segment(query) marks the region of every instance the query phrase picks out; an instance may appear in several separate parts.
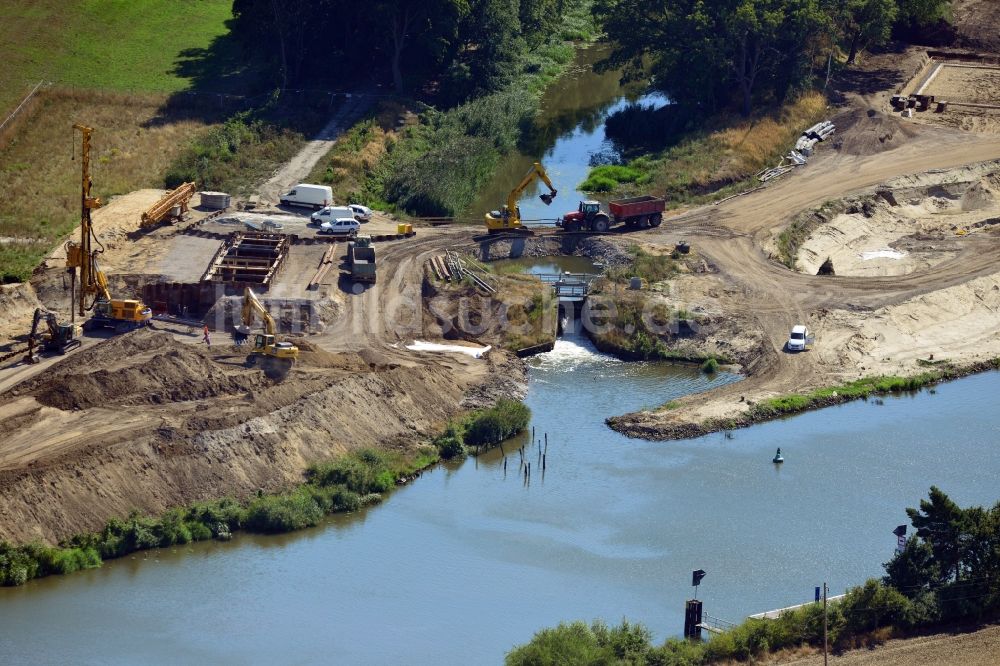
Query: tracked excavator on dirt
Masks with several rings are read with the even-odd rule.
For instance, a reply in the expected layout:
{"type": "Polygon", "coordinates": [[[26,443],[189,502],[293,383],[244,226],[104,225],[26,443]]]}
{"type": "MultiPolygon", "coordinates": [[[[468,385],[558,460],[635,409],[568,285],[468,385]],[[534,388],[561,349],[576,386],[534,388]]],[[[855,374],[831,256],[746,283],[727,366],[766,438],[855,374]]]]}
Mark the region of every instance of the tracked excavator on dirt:
{"type": "Polygon", "coordinates": [[[103,249],[92,228],[91,211],[103,205],[99,198],[91,196],[92,183],[89,172],[90,152],[90,139],[93,129],[76,123],[73,128],[80,131],[82,135],[81,161],[82,165],[81,222],[79,243],[69,240],[66,244],[66,266],[70,269],[73,280],[73,300],[77,301],[77,312],[82,318],[89,311],[93,311],[92,317],[83,324],[84,329],[111,328],[117,333],[126,332],[148,324],[152,318],[152,310],[139,300],[111,298],[107,278],[98,265],[97,256],[103,249]],[[77,269],[79,269],[79,290],[76,284],[77,269]],[[93,301],[88,305],[88,298],[93,296],[93,301]],[[94,243],[98,245],[99,250],[92,247],[94,243]]]}
{"type": "Polygon", "coordinates": [[[249,287],[245,288],[241,311],[242,326],[235,327],[234,336],[238,344],[246,341],[249,336],[256,317],[261,317],[264,331],[255,334],[253,346],[246,362],[248,367],[254,367],[260,360],[265,369],[289,369],[298,356],[299,349],[291,343],[286,341],[280,342],[276,340],[276,325],[273,318],[253,291],[249,287]]]}
{"type": "Polygon", "coordinates": [[[37,352],[38,345],[46,351],[64,355],[68,349],[81,345],[82,328],[74,324],[60,324],[55,314],[42,308],[37,308],[34,312],[31,330],[28,339],[28,352],[25,360],[30,363],[38,363],[40,359],[37,352]],[[46,326],[45,330],[40,330],[40,325],[44,321],[46,326]]]}
{"type": "Polygon", "coordinates": [[[523,191],[537,178],[543,181],[545,185],[549,188],[550,192],[541,194],[540,199],[549,206],[558,193],[540,162],[535,162],[532,167],[508,196],[507,203],[501,210],[488,212],[485,216],[485,223],[489,233],[515,233],[530,234],[530,231],[522,226],[520,210],[517,204],[523,191]]]}

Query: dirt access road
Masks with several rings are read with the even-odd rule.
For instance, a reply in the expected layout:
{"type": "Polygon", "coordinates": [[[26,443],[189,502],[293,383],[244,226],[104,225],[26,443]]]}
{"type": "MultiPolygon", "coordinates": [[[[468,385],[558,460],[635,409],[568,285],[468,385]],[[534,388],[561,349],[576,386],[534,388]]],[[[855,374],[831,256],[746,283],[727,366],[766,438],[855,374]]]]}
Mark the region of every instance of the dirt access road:
{"type": "Polygon", "coordinates": [[[281,168],[258,189],[263,200],[272,203],[277,203],[281,193],[286,192],[305,179],[318,162],[332,147],[343,131],[351,126],[372,104],[373,98],[370,94],[356,93],[348,96],[321,131],[300,150],[298,154],[281,168]]]}
{"type": "MultiPolygon", "coordinates": [[[[851,342],[845,330],[822,331],[822,313],[854,313],[855,325],[880,309],[896,307],[948,288],[994,289],[1000,269],[1000,237],[992,233],[970,238],[957,255],[929,270],[893,277],[849,277],[808,275],[790,270],[767,255],[765,249],[795,214],[836,198],[861,191],[901,175],[950,168],[1000,157],[1000,137],[913,125],[910,138],[894,149],[863,156],[825,151],[805,167],[761,191],[714,206],[703,207],[674,218],[643,241],[668,247],[683,237],[718,270],[729,289],[723,300],[725,309],[762,329],[771,347],[748,368],[745,381],[680,401],[680,408],[627,415],[613,421],[613,428],[630,435],[658,439],[698,433],[690,427],[709,419],[730,418],[748,410],[748,402],[829,385],[868,374],[913,374],[915,355],[935,353],[965,362],[1000,353],[995,324],[984,329],[987,345],[956,327],[951,338],[930,336],[922,340],[900,339],[897,345],[877,345],[877,355],[841,353],[851,342]],[[817,347],[831,349],[831,354],[812,352],[794,355],[782,351],[791,326],[805,322],[818,331],[817,347]],[[963,341],[970,346],[960,358],[949,345],[963,341]]],[[[907,313],[936,324],[929,307],[907,313]]]]}
{"type": "MultiPolygon", "coordinates": [[[[958,664],[965,666],[992,666],[997,663],[997,656],[1000,652],[1000,626],[991,626],[969,633],[946,633],[907,639],[891,640],[875,648],[854,650],[829,657],[829,663],[838,666],[947,666],[958,664]]],[[[758,662],[786,666],[818,666],[824,663],[822,654],[814,654],[809,656],[758,662]]]]}

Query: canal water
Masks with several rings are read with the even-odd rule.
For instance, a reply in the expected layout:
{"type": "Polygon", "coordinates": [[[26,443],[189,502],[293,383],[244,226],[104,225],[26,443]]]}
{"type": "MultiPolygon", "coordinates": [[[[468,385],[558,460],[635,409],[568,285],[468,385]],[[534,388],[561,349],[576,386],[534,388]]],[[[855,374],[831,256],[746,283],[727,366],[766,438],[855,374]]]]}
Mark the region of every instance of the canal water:
{"type": "Polygon", "coordinates": [[[593,162],[603,163],[618,156],[618,149],[605,133],[604,121],[611,114],[632,102],[661,107],[669,101],[660,93],[644,93],[642,85],[635,85],[625,90],[619,85],[620,72],[614,71],[597,74],[592,71],[592,65],[607,54],[606,47],[596,46],[578,52],[571,70],[547,89],[541,101],[541,109],[532,131],[517,151],[506,157],[494,176],[464,216],[480,220],[485,212],[497,209],[505,203],[508,195],[529,170],[535,160],[542,163],[558,192],[556,200],[548,207],[537,196],[549,189],[537,181],[522,194],[519,205],[523,220],[553,220],[576,208],[581,199],[596,198],[579,190],[593,162]]]}
{"type": "Polygon", "coordinates": [[[691,441],[658,443],[629,440],[605,428],[604,417],[663,402],[735,379],[723,374],[710,378],[691,368],[619,361],[599,353],[583,338],[571,336],[531,361],[529,402],[536,439],[549,435],[545,474],[539,472],[537,447],[524,439],[506,444],[507,472],[500,451],[432,470],[381,504],[357,514],[333,517],[321,528],[279,537],[242,536],[230,543],[208,543],[137,555],[97,569],[0,590],[0,661],[7,663],[299,663],[432,664],[499,663],[506,650],[559,621],[628,618],[648,623],[658,640],[680,633],[692,569],[707,570],[700,594],[709,613],[734,622],[752,613],[811,599],[813,587],[827,581],[834,593],[880,573],[895,544],[892,528],[907,521],[903,508],[916,505],[934,483],[962,504],[996,502],[1000,431],[995,415],[1000,372],[970,377],[917,395],[853,403],[735,432],[732,440],[718,434],[691,441]],[[518,472],[520,445],[534,468],[529,485],[518,472]],[[779,445],[787,462],[778,469],[769,460],[779,445]]]}

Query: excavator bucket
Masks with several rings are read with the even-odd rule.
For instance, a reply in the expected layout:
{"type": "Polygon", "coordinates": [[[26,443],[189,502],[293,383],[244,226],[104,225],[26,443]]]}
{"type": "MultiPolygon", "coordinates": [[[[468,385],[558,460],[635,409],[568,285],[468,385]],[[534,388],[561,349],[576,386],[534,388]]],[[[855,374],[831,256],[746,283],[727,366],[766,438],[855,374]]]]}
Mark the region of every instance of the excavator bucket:
{"type": "Polygon", "coordinates": [[[239,346],[248,340],[250,334],[250,330],[248,327],[240,326],[235,326],[232,334],[234,342],[239,346]]]}
{"type": "Polygon", "coordinates": [[[540,199],[547,205],[551,205],[552,202],[556,196],[557,191],[553,190],[551,194],[544,193],[540,195],[540,199]]]}

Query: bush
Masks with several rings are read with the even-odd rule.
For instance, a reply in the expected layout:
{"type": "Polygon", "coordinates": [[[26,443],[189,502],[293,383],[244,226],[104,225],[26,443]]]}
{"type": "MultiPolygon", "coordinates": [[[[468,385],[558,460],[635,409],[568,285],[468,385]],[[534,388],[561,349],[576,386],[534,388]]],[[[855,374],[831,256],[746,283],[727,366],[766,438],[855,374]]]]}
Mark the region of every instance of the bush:
{"type": "Polygon", "coordinates": [[[617,188],[618,184],[614,179],[604,176],[590,175],[580,186],[580,190],[587,192],[601,192],[601,193],[614,191],[617,188]]]}
{"type": "Polygon", "coordinates": [[[346,457],[333,462],[311,466],[307,472],[307,479],[320,486],[340,485],[357,494],[379,493],[387,491],[394,486],[396,477],[386,456],[378,451],[364,450],[352,456],[346,457]]]}
{"type": "Polygon", "coordinates": [[[434,443],[438,448],[440,457],[446,460],[465,455],[464,436],[464,430],[460,425],[453,423],[449,423],[444,433],[435,439],[434,443]]]}
{"type": "Polygon", "coordinates": [[[248,530],[265,533],[275,533],[286,532],[314,526],[323,518],[323,512],[307,490],[301,489],[284,495],[260,497],[251,503],[247,511],[246,526],[248,530]]]}
{"type": "Polygon", "coordinates": [[[708,374],[713,374],[717,371],[719,366],[718,361],[714,358],[709,358],[704,361],[701,367],[702,372],[708,374]]]}
{"type": "Polygon", "coordinates": [[[518,401],[500,399],[493,408],[478,412],[467,426],[464,439],[467,444],[473,446],[496,445],[525,429],[530,421],[531,412],[527,406],[518,401]]]}

